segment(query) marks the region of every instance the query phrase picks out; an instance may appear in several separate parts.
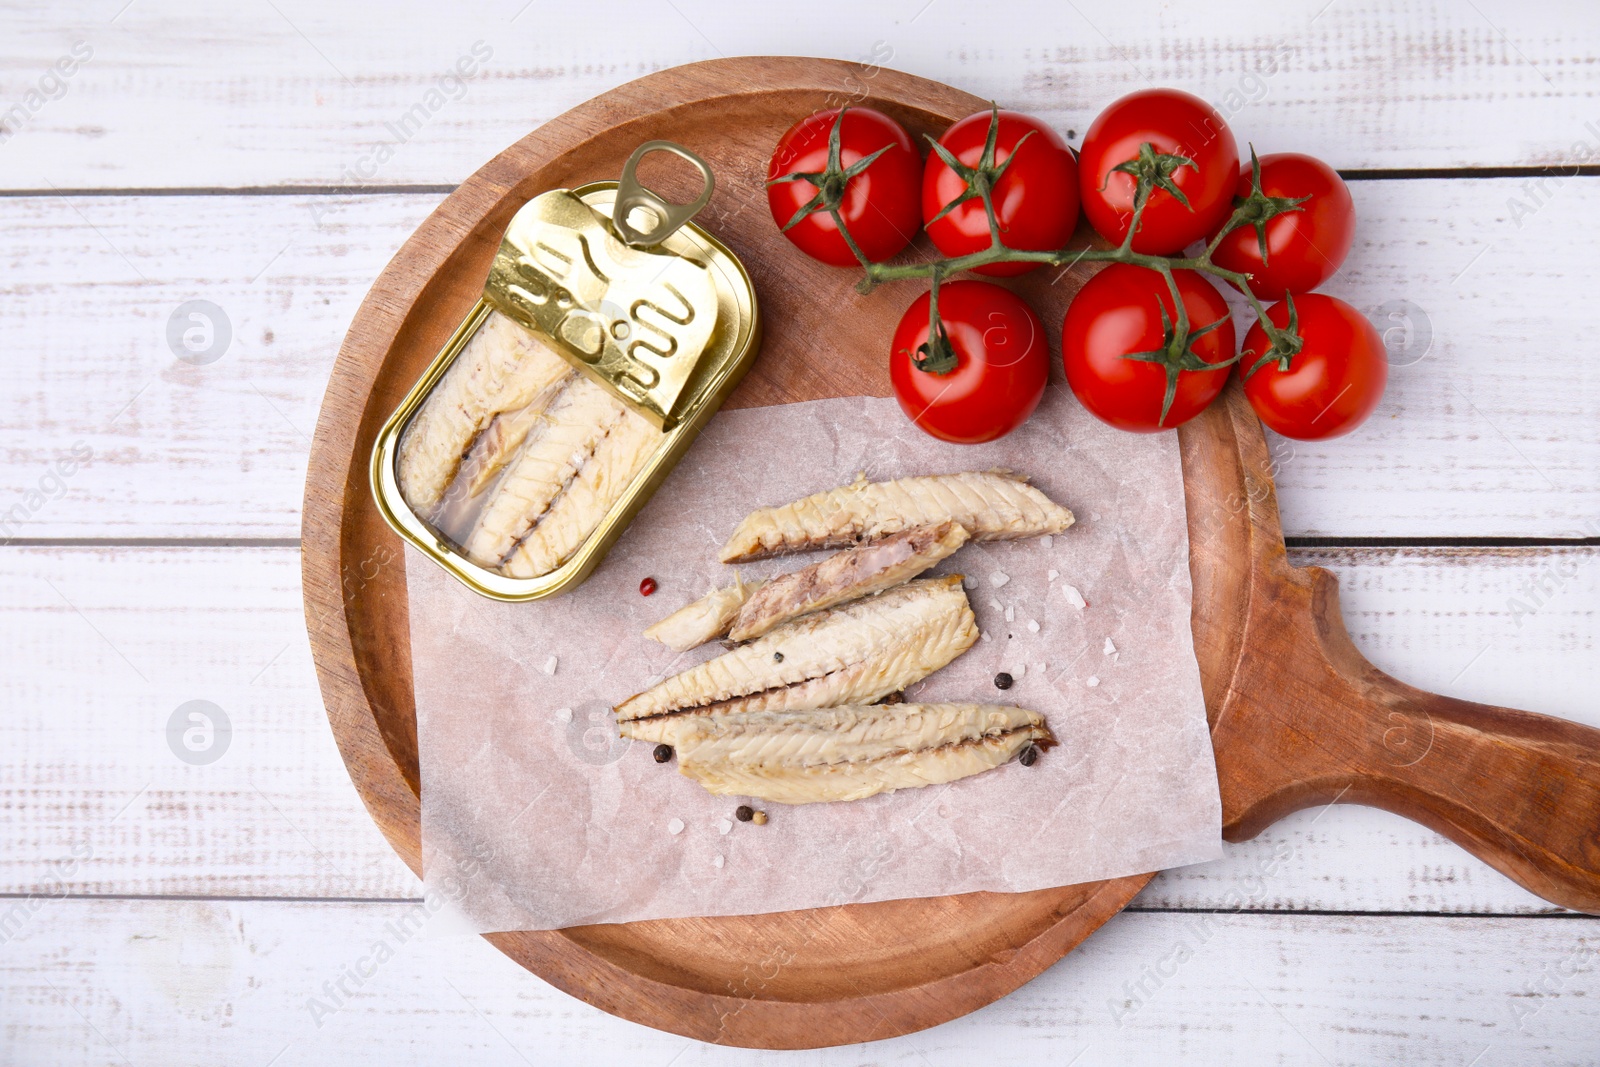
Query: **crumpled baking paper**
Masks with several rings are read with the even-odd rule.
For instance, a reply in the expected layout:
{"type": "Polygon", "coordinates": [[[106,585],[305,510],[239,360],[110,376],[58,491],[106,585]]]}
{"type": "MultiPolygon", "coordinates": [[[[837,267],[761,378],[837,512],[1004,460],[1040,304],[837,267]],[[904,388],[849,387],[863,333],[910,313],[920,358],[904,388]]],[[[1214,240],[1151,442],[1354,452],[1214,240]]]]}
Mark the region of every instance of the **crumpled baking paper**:
{"type": "MultiPolygon", "coordinates": [[[[975,891],[1028,891],[1206,861],[1220,856],[1220,797],[1190,627],[1191,594],[1183,487],[1176,434],[1133,435],[1099,424],[1056,382],[1027,424],[1001,441],[979,446],[944,445],[913,429],[892,399],[848,398],[719,413],[585,585],[550,601],[503,605],[475,595],[413,549],[406,556],[421,771],[425,888],[451,918],[435,927],[486,932],[672,917],[745,914],[975,891]],[[735,575],[715,553],[745,513],[849,482],[998,467],[1019,471],[1076,514],[1077,524],[1051,539],[967,545],[931,573],[963,573],[984,639],[950,665],[908,690],[906,700],[1012,703],[1042,712],[1059,742],[1028,768],[1015,762],[966,780],[845,803],[763,807],[766,825],[736,821],[739,798],[713,796],[652,756],[652,744],[619,740],[609,708],[628,696],[723,650],[715,644],[680,655],[641,637],[644,627],[735,575]],[[1001,670],[1017,679],[1004,693],[994,685],[1001,670]],[[659,584],[650,598],[638,589],[647,575],[659,584]]],[[[741,567],[749,578],[781,573],[822,557],[814,552],[741,567]]]]}

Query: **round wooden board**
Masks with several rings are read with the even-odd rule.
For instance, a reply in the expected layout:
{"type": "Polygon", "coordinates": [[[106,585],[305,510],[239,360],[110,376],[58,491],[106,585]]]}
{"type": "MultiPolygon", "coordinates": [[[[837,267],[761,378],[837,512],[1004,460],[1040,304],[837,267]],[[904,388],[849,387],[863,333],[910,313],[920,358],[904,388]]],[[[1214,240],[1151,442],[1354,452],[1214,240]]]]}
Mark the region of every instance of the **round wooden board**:
{"type": "MultiPolygon", "coordinates": [[[[398,540],[381,521],[367,487],[366,463],[377,430],[477,298],[501,233],[515,210],[538,192],[616,176],[633,147],[657,137],[681,142],[711,162],[719,182],[701,221],[739,254],[754,278],[765,317],[764,349],[730,406],[758,406],[845,395],[889,396],[884,354],[893,325],[920,287],[910,282],[858,297],[855,272],[824,267],[797,253],[771,224],[762,185],[768,155],[785,127],[815,109],[847,103],[879,107],[920,136],[989,105],[966,92],[899,73],[828,60],[741,57],[672,69],[629,83],[554,119],[497,157],[443,201],[387,266],[356,315],[331,376],[309,464],[303,526],[303,573],[308,625],[328,715],[353,780],[379,827],[411,869],[421,874],[418,766],[404,569],[398,540]]],[[[490,935],[493,944],[552,984],[610,1013],[699,1040],[763,1048],[808,1048],[886,1038],[946,1022],[1003,996],[1054,963],[1132,899],[1152,875],[1023,894],[974,894],[745,917],[673,920],[490,935]]],[[[1238,390],[1180,430],[1190,531],[1194,635],[1218,757],[1229,836],[1253,833],[1279,814],[1359,783],[1365,802],[1383,802],[1377,782],[1395,769],[1363,754],[1382,699],[1423,700],[1366,666],[1342,638],[1332,580],[1286,566],[1264,439],[1238,390]],[[1261,739],[1304,738],[1295,716],[1323,716],[1344,746],[1273,748],[1261,739]],[[1254,631],[1261,655],[1243,656],[1247,631],[1254,631]]],[[[1484,855],[1482,826],[1461,831],[1459,812],[1412,783],[1400,783],[1398,809],[1449,832],[1484,855]]],[[[1053,327],[1089,272],[1037,272],[1016,286],[1053,327]]],[[[688,199],[689,175],[668,169],[643,176],[663,193],[688,199]]],[[[1531,886],[1540,863],[1495,864],[1531,886]]]]}

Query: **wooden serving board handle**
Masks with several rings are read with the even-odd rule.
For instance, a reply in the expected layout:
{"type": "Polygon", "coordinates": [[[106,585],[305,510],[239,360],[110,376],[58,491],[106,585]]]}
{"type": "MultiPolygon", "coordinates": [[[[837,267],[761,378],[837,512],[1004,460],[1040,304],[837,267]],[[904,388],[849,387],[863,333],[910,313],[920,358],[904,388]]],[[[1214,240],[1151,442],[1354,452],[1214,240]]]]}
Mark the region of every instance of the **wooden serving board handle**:
{"type": "Polygon", "coordinates": [[[1336,578],[1324,569],[1292,567],[1282,556],[1270,606],[1250,612],[1235,680],[1250,679],[1248,689],[1234,686],[1214,727],[1228,840],[1247,840],[1290,811],[1335,801],[1370,805],[1397,813],[1437,830],[1537,895],[1575,911],[1600,912],[1600,731],[1568,721],[1431,694],[1394,679],[1373,666],[1355,649],[1342,622],[1336,578]]]}

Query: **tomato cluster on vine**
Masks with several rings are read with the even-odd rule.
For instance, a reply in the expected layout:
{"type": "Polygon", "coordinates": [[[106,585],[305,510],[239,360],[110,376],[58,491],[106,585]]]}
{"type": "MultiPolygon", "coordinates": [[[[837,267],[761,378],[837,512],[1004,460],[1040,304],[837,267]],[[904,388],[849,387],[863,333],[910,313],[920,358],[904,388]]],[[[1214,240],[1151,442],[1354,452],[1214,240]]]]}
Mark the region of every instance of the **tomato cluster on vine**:
{"type": "Polygon", "coordinates": [[[1234,135],[1218,111],[1197,97],[1173,89],[1149,89],[1117,99],[1092,122],[1077,153],[1041,120],[997,107],[961,119],[933,140],[925,160],[903,125],[870,107],[849,107],[806,115],[782,136],[769,164],[767,192],[774,221],[800,250],[825,263],[863,268],[863,293],[883,282],[926,276],[931,288],[905,311],[891,343],[890,378],[901,407],[917,426],[940,439],[965,443],[991,441],[1015,429],[1035,410],[1048,384],[1050,353],[1043,322],[1023,298],[993,280],[949,278],[961,271],[992,278],[1014,277],[1047,265],[1106,263],[1073,297],[1061,326],[1061,357],[1067,382],[1086,409],[1113,426],[1143,433],[1175,427],[1200,413],[1222,392],[1236,364],[1248,400],[1266,425],[1287,436],[1316,440],[1350,432],[1375,409],[1387,380],[1383,340],[1362,314],[1340,299],[1311,291],[1337,273],[1353,243],[1355,210],[1338,172],[1313,157],[1290,153],[1241,160],[1234,135]],[[1237,288],[1257,315],[1241,346],[1220,283],[1237,288]],[[910,244],[925,229],[939,257],[892,263],[910,244]],[[1082,216],[1103,241],[1071,243],[1082,216]]]}

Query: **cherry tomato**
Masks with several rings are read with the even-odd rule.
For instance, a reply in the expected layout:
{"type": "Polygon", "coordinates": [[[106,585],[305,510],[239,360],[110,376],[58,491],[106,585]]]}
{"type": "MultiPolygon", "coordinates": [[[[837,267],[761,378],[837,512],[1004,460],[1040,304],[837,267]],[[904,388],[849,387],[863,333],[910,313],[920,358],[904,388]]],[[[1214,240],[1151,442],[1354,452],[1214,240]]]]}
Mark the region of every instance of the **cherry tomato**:
{"type": "MultiPolygon", "coordinates": [[[[1307,292],[1322,284],[1340,268],[1352,245],[1355,227],[1353,203],[1345,182],[1332,167],[1310,156],[1294,153],[1264,155],[1258,161],[1262,194],[1270,197],[1307,198],[1296,210],[1286,211],[1267,220],[1264,225],[1267,255],[1263,261],[1260,234],[1254,224],[1239,227],[1223,237],[1212,257],[1217,266],[1251,275],[1250,289],[1260,300],[1279,301],[1289,292],[1307,292]]],[[[1251,195],[1254,171],[1248,164],[1239,177],[1234,196],[1241,200],[1251,195]]]]}
{"type": "MultiPolygon", "coordinates": [[[[1157,271],[1126,264],[1111,264],[1088,281],[1069,305],[1063,325],[1062,353],[1068,384],[1087,409],[1112,426],[1137,432],[1151,432],[1178,426],[1203,410],[1225,386],[1230,370],[1178,370],[1175,395],[1164,420],[1161,415],[1169,379],[1163,364],[1125,357],[1131,354],[1158,351],[1165,343],[1162,309],[1175,322],[1175,308],[1165,279],[1157,271]]],[[[1226,302],[1216,288],[1195,271],[1181,270],[1173,272],[1190,322],[1190,349],[1203,363],[1224,363],[1235,352],[1235,334],[1226,302]],[[1213,330],[1195,336],[1195,331],[1220,322],[1213,330]]]]}
{"type": "MultiPolygon", "coordinates": [[[[1076,227],[1079,207],[1077,163],[1065,142],[1054,130],[1033,117],[1001,109],[992,165],[1006,167],[993,189],[992,199],[1003,242],[1010,248],[1033,251],[1055,250],[1065,245],[1076,227]]],[[[992,245],[987,215],[980,196],[967,200],[939,218],[940,211],[967,191],[967,181],[936,152],[930,153],[922,176],[921,211],[930,237],[943,256],[954,257],[980,251],[992,245]]],[[[980,166],[995,112],[984,111],[955,122],[940,138],[938,143],[968,169],[980,166]]],[[[975,268],[975,272],[992,276],[1015,276],[1034,269],[1040,264],[1004,263],[975,268]]]]}
{"type": "MultiPolygon", "coordinates": [[[[878,111],[861,106],[846,109],[840,133],[839,169],[845,170],[882,148],[888,150],[843,184],[838,209],[844,223],[863,254],[873,261],[884,261],[902,250],[915,236],[920,225],[918,202],[921,162],[913,141],[901,125],[878,111]]],[[[773,221],[782,229],[819,193],[818,186],[805,179],[778,181],[795,173],[821,174],[827,170],[830,138],[839,110],[832,109],[813,113],[792,126],[781,138],[769,162],[767,194],[773,221]]],[[[789,240],[809,256],[837,266],[852,266],[858,263],[828,210],[814,211],[784,231],[789,240]]]]}
{"type": "MultiPolygon", "coordinates": [[[[1310,441],[1340,436],[1358,427],[1375,409],[1386,387],[1388,363],[1382,338],[1369,321],[1350,304],[1329,296],[1312,293],[1292,296],[1302,348],[1290,357],[1289,370],[1280,370],[1277,360],[1251,370],[1269,348],[1269,338],[1259,321],[1247,333],[1240,362],[1246,397],[1264,424],[1284,436],[1310,441]]],[[[1288,302],[1280,302],[1267,309],[1267,319],[1280,329],[1290,322],[1288,302]]]]}
{"type": "Polygon", "coordinates": [[[1188,207],[1164,188],[1152,189],[1131,247],[1142,254],[1172,254],[1219,229],[1232,211],[1231,195],[1239,173],[1239,156],[1234,136],[1221,115],[1202,99],[1174,89],[1146,89],[1121,97],[1099,114],[1086,133],[1079,159],[1083,211],[1098,233],[1118,244],[1125,238],[1132,219],[1137,182],[1134,176],[1113,169],[1140,156],[1142,143],[1150,143],[1157,153],[1182,156],[1195,164],[1176,166],[1169,176],[1172,184],[1188,199],[1188,207]]]}
{"type": "Polygon", "coordinates": [[[906,310],[894,334],[890,359],[890,377],[898,403],[914,424],[933,436],[954,443],[978,443],[994,440],[1014,430],[1034,411],[1043,396],[1049,377],[1049,357],[1044,327],[1037,315],[1019,296],[995,284],[973,279],[943,283],[939,288],[938,312],[956,357],[956,366],[948,373],[938,374],[916,367],[917,349],[928,341],[930,294],[926,292],[906,310]]]}

